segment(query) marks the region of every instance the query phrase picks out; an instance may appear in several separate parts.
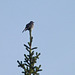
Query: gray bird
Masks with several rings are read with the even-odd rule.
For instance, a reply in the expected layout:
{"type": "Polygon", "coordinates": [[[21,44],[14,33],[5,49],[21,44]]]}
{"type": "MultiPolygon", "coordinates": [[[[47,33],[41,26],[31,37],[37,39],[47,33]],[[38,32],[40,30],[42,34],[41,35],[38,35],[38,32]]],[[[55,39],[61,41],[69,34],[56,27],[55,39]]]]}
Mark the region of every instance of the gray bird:
{"type": "Polygon", "coordinates": [[[26,26],[24,30],[23,29],[22,33],[27,30],[30,30],[31,28],[31,31],[34,25],[34,23],[35,22],[31,21],[27,24],[26,25],[26,26]]]}

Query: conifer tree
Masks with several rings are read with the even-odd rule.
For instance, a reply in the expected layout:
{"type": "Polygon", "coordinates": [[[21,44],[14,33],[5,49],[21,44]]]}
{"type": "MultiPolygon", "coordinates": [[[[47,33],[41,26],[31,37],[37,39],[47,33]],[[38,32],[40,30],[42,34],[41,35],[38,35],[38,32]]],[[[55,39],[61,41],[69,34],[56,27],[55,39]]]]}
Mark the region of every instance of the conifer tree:
{"type": "Polygon", "coordinates": [[[41,65],[37,66],[36,67],[37,59],[39,59],[40,53],[36,52],[35,53],[35,49],[37,49],[37,47],[33,47],[32,49],[32,45],[33,37],[31,33],[32,33],[32,29],[31,28],[27,31],[29,31],[29,34],[30,38],[29,36],[30,42],[29,40],[28,45],[24,44],[24,46],[26,49],[28,53],[28,55],[26,54],[24,54],[24,61],[21,61],[17,60],[18,64],[18,67],[20,67],[24,70],[21,72],[25,74],[23,75],[39,75],[39,73],[38,72],[43,70],[39,68],[42,66],[41,65]]]}

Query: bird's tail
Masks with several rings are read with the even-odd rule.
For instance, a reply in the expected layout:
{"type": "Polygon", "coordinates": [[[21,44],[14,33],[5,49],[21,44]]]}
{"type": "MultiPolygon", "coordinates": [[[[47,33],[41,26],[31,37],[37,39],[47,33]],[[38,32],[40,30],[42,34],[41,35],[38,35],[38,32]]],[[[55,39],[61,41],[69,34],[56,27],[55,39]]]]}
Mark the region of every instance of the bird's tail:
{"type": "Polygon", "coordinates": [[[22,33],[28,29],[26,27],[22,32],[22,33]]]}
{"type": "Polygon", "coordinates": [[[28,28],[25,28],[25,32],[27,29],[28,28]]]}
{"type": "Polygon", "coordinates": [[[25,29],[21,32],[23,33],[25,30],[25,29]]]}

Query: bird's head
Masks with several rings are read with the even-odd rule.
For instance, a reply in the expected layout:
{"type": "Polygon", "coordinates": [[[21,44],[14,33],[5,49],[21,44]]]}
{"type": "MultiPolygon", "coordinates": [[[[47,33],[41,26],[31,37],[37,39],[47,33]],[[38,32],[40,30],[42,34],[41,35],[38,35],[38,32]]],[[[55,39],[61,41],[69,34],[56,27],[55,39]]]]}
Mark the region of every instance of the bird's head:
{"type": "Polygon", "coordinates": [[[30,23],[35,23],[32,21],[30,21],[30,23]]]}

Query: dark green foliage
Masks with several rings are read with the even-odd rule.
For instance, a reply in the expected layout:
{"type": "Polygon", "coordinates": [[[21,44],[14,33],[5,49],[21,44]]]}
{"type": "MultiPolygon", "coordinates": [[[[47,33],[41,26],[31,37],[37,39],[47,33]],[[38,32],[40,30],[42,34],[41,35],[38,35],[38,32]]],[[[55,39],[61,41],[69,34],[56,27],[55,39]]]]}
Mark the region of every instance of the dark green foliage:
{"type": "Polygon", "coordinates": [[[38,72],[43,70],[39,68],[41,67],[41,65],[37,66],[35,66],[35,63],[37,63],[37,59],[39,59],[40,53],[36,52],[36,55],[34,52],[35,49],[37,49],[37,47],[32,48],[31,46],[32,44],[33,37],[31,35],[31,30],[29,30],[30,38],[30,42],[28,42],[28,47],[25,43],[24,45],[27,51],[28,51],[28,55],[24,54],[24,58],[25,56],[24,61],[24,62],[17,60],[18,64],[18,67],[20,67],[24,70],[21,72],[25,74],[23,75],[39,75],[39,73],[38,72]]]}

